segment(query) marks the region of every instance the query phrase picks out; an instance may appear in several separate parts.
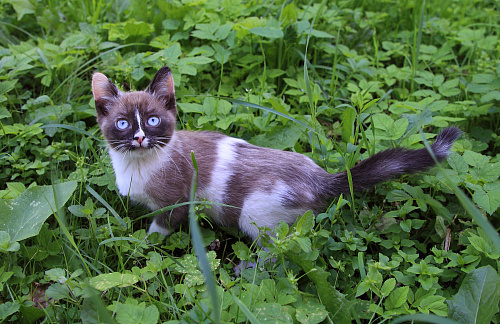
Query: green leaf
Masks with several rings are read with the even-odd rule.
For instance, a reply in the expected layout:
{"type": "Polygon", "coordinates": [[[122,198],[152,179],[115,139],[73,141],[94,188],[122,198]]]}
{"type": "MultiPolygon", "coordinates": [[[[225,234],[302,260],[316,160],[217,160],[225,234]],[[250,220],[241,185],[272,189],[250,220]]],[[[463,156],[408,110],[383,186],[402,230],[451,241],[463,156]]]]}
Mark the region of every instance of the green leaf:
{"type": "Polygon", "coordinates": [[[386,280],[382,286],[380,290],[380,293],[384,296],[388,296],[393,290],[395,288],[396,282],[395,278],[391,278],[387,280],[386,280]]]}
{"type": "Polygon", "coordinates": [[[21,245],[17,242],[12,242],[9,233],[6,231],[0,231],[0,252],[14,252],[19,250],[21,245]]]}
{"type": "Polygon", "coordinates": [[[395,309],[400,307],[407,301],[407,297],[409,289],[409,286],[405,286],[403,287],[399,287],[392,291],[391,293],[385,301],[384,304],[387,310],[388,309],[395,309]]]}
{"type": "Polygon", "coordinates": [[[373,123],[376,130],[376,138],[384,140],[395,140],[401,138],[404,134],[409,123],[408,119],[405,118],[394,121],[391,117],[385,114],[377,114],[373,116],[373,123]]]}
{"type": "Polygon", "coordinates": [[[70,298],[70,294],[69,290],[67,286],[59,283],[53,283],[46,291],[46,296],[52,299],[57,300],[64,299],[68,299],[70,298]]]}
{"type": "Polygon", "coordinates": [[[325,308],[325,306],[320,303],[316,300],[312,298],[305,298],[301,304],[297,309],[296,315],[296,319],[301,323],[314,323],[312,324],[320,323],[324,320],[328,314],[325,308]]]}
{"type": "Polygon", "coordinates": [[[482,167],[486,165],[490,159],[490,157],[481,154],[473,151],[467,150],[466,150],[463,155],[464,160],[471,166],[478,167],[482,167]]]}
{"type": "Polygon", "coordinates": [[[139,277],[134,274],[125,274],[114,272],[115,273],[103,274],[99,275],[90,279],[90,285],[97,290],[102,291],[107,290],[114,287],[125,287],[130,286],[134,284],[139,281],[139,277]]]}
{"type": "Polygon", "coordinates": [[[448,313],[450,318],[462,323],[468,323],[489,324],[493,315],[499,311],[498,302],[500,299],[500,277],[492,267],[488,265],[474,270],[466,275],[457,294],[450,298],[447,302],[449,308],[448,313]]]}
{"type": "Polygon", "coordinates": [[[6,319],[13,314],[19,311],[20,306],[18,303],[12,302],[5,302],[1,304],[0,305],[0,319],[4,320],[6,319]]]}
{"type": "Polygon", "coordinates": [[[344,142],[349,143],[353,143],[354,141],[353,133],[354,131],[354,125],[357,114],[356,110],[355,109],[351,107],[347,107],[343,112],[341,117],[342,123],[342,138],[344,142]]]}
{"type": "Polygon", "coordinates": [[[311,242],[309,238],[307,237],[296,237],[296,240],[299,245],[304,252],[309,253],[311,252],[311,242]]]}
{"type": "Polygon", "coordinates": [[[277,38],[282,38],[284,35],[282,30],[277,28],[265,27],[255,27],[248,30],[252,33],[258,36],[274,39],[277,38]]]}
{"type": "Polygon", "coordinates": [[[53,281],[61,283],[63,283],[67,280],[66,276],[66,272],[64,269],[58,268],[55,268],[45,271],[45,279],[49,281],[53,281]]]}
{"type": "Polygon", "coordinates": [[[474,170],[473,174],[479,178],[481,180],[485,182],[492,182],[498,180],[498,179],[500,175],[500,162],[496,162],[498,163],[491,163],[485,164],[480,167],[479,168],[474,170]]]}
{"type": "Polygon", "coordinates": [[[460,94],[460,90],[458,87],[459,80],[457,78],[455,79],[449,80],[443,83],[439,88],[439,93],[444,96],[447,97],[455,96],[459,94],[460,94]]]}
{"type": "Polygon", "coordinates": [[[159,316],[159,312],[155,305],[151,305],[147,307],[144,302],[137,305],[130,303],[123,304],[121,303],[117,303],[116,308],[116,320],[121,324],[154,324],[158,323],[159,316]]]}
{"type": "Polygon", "coordinates": [[[421,312],[423,312],[427,313],[430,311],[434,313],[439,316],[447,316],[448,314],[448,308],[446,304],[445,303],[446,298],[442,296],[438,296],[434,295],[435,296],[428,296],[422,299],[419,304],[418,307],[421,312]]]}
{"type": "Polygon", "coordinates": [[[20,309],[20,313],[22,314],[22,318],[27,322],[25,323],[34,323],[39,319],[45,316],[46,315],[45,311],[36,307],[30,306],[22,305],[20,309]]]}
{"type": "Polygon", "coordinates": [[[32,3],[28,0],[11,0],[8,2],[10,2],[17,14],[17,19],[18,21],[22,19],[24,15],[29,14],[33,14],[35,13],[35,9],[32,3]]]}
{"type": "Polygon", "coordinates": [[[458,174],[465,174],[468,172],[469,168],[468,164],[463,157],[455,152],[452,152],[448,158],[447,160],[449,165],[455,170],[456,170],[458,174]]]}
{"type": "Polygon", "coordinates": [[[272,128],[272,130],[266,133],[260,134],[252,138],[249,142],[255,145],[259,146],[268,147],[281,150],[294,147],[296,142],[297,142],[302,134],[302,131],[300,127],[289,122],[286,126],[277,126],[272,128]]]}
{"type": "MultiPolygon", "coordinates": [[[[0,82],[0,96],[14,89],[15,85],[16,84],[18,80],[12,80],[10,81],[6,81],[0,82]]],[[[10,117],[10,114],[9,115],[10,117]]]]}
{"type": "Polygon", "coordinates": [[[312,211],[309,210],[301,216],[297,222],[297,226],[296,228],[299,235],[305,235],[314,228],[314,219],[315,217],[312,211]]]}
{"type": "Polygon", "coordinates": [[[73,193],[77,185],[76,181],[61,183],[50,186],[37,186],[29,188],[18,196],[17,198],[12,200],[0,199],[0,231],[8,231],[12,241],[20,241],[38,234],[45,220],[54,212],[58,211],[67,201],[73,193]]]}
{"type": "Polygon", "coordinates": [[[241,260],[248,260],[249,256],[250,256],[251,252],[247,245],[244,243],[240,241],[238,241],[232,245],[232,248],[237,257],[241,260]]]}
{"type": "Polygon", "coordinates": [[[329,273],[324,270],[320,267],[318,267],[313,263],[298,256],[297,254],[289,252],[285,252],[285,256],[290,260],[300,266],[306,273],[310,280],[314,282],[320,299],[322,303],[330,313],[330,317],[334,323],[346,324],[351,322],[351,308],[352,306],[340,292],[332,286],[328,280],[329,273]]]}
{"type": "Polygon", "coordinates": [[[231,51],[223,47],[219,44],[217,43],[215,43],[212,45],[215,51],[214,58],[218,63],[223,64],[227,63],[232,53],[231,51]]]}
{"type": "Polygon", "coordinates": [[[287,323],[291,323],[293,322],[291,317],[285,309],[287,308],[277,303],[262,303],[255,307],[254,311],[256,319],[261,323],[283,323],[283,324],[287,323]]]}
{"type": "Polygon", "coordinates": [[[488,191],[479,190],[475,192],[473,196],[473,200],[476,204],[487,212],[491,215],[497,210],[500,205],[500,183],[488,183],[483,187],[488,191]]]}

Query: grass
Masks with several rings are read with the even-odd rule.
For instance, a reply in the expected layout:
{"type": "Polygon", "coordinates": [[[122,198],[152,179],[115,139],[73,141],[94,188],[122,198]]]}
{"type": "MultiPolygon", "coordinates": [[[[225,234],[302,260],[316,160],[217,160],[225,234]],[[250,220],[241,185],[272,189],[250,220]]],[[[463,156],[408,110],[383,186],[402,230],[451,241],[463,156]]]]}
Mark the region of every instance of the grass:
{"type": "Polygon", "coordinates": [[[377,323],[408,320],[499,323],[499,245],[500,167],[498,144],[500,86],[497,6],[494,2],[449,0],[439,5],[426,1],[236,1],[56,1],[40,2],[23,0],[2,3],[0,14],[0,248],[4,261],[0,268],[0,322],[43,323],[67,322],[168,323],[214,322],[377,323]],[[275,229],[276,237],[261,236],[266,251],[234,229],[214,226],[204,213],[210,202],[193,203],[190,221],[200,225],[185,226],[165,239],[156,233],[146,238],[146,229],[154,214],[118,195],[107,150],[96,123],[90,83],[92,73],[99,70],[124,89],[144,89],[156,71],[163,65],[172,67],[179,106],[179,128],[190,130],[214,130],[261,145],[307,154],[330,173],[342,171],[374,153],[392,147],[424,148],[442,128],[455,124],[465,131],[445,164],[426,173],[402,177],[360,195],[337,198],[322,215],[305,214],[292,226],[284,224],[275,229]],[[236,275],[233,268],[241,261],[253,261],[275,259],[236,275]],[[61,185],[73,189],[67,201],[57,193],[61,185]],[[31,205],[36,197],[50,202],[39,211],[31,205]],[[29,231],[19,220],[24,217],[40,229],[29,231]],[[30,217],[37,212],[48,217],[30,217]]]}

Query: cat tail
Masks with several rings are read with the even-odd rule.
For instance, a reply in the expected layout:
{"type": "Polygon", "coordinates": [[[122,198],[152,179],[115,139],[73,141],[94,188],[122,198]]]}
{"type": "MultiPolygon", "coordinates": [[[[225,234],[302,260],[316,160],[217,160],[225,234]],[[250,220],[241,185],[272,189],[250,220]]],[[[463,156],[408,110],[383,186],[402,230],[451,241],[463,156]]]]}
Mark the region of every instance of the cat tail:
{"type": "MultiPolygon", "coordinates": [[[[364,160],[350,169],[354,192],[367,190],[377,184],[402,175],[423,171],[435,165],[435,162],[431,155],[426,148],[415,150],[400,148],[395,148],[380,152],[364,160]]],[[[435,158],[440,162],[446,158],[450,153],[450,149],[455,140],[461,135],[461,130],[456,127],[449,127],[440,132],[435,141],[431,146],[435,158]]],[[[350,193],[347,171],[332,175],[330,188],[336,197],[341,193],[346,194],[350,193]]]]}

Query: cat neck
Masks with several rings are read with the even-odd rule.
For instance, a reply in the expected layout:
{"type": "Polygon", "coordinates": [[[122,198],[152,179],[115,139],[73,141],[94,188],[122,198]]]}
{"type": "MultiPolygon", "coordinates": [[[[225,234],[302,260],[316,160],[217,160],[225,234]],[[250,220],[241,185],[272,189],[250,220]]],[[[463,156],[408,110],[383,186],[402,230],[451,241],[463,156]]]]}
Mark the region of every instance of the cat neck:
{"type": "Polygon", "coordinates": [[[154,175],[157,174],[166,163],[173,163],[172,158],[174,148],[178,143],[174,132],[168,145],[161,148],[139,149],[123,152],[121,152],[109,147],[109,152],[115,173],[117,187],[121,195],[128,196],[134,201],[145,204],[152,209],[159,208],[147,194],[145,189],[147,184],[154,175]]]}

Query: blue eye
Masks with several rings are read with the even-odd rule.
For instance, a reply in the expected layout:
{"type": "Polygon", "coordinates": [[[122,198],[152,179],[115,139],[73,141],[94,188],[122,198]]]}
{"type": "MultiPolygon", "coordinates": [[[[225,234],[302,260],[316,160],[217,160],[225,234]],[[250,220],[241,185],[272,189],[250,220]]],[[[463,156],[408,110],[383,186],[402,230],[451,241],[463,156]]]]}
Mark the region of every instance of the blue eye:
{"type": "Polygon", "coordinates": [[[148,118],[148,125],[153,126],[157,126],[160,122],[160,118],[156,116],[155,116],[148,118]]]}
{"type": "Polygon", "coordinates": [[[123,119],[120,119],[116,121],[116,127],[121,130],[123,130],[127,128],[128,128],[129,124],[127,120],[123,119]]]}

